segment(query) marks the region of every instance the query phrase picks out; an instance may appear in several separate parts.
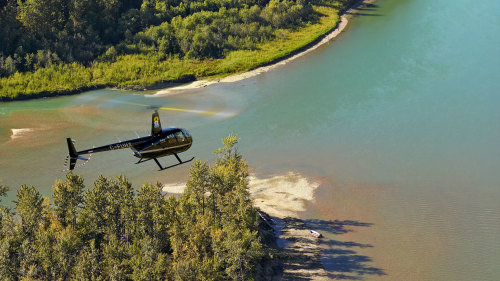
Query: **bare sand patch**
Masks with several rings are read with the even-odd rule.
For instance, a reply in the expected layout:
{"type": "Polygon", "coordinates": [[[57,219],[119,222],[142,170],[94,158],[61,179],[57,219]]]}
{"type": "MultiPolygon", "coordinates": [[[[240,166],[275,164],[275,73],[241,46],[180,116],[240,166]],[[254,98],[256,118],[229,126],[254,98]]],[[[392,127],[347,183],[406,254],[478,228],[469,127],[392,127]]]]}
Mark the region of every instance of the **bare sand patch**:
{"type": "MultiPolygon", "coordinates": [[[[258,178],[254,175],[249,176],[249,191],[251,196],[254,201],[254,205],[270,215],[282,218],[287,217],[296,217],[298,212],[305,211],[307,201],[313,200],[315,189],[319,187],[319,182],[312,181],[297,173],[293,172],[288,173],[267,178],[258,178]]],[[[162,188],[163,192],[174,194],[180,194],[184,192],[185,184],[181,183],[165,184],[162,188]]]]}
{"type": "Polygon", "coordinates": [[[311,181],[297,173],[289,172],[288,173],[271,177],[266,179],[260,179],[254,176],[250,176],[249,187],[249,191],[254,201],[254,205],[270,215],[283,218],[288,216],[292,217],[296,217],[298,212],[305,211],[305,205],[306,201],[313,200],[315,189],[319,186],[318,182],[311,181]]]}
{"type": "Polygon", "coordinates": [[[164,192],[170,194],[182,194],[184,191],[186,187],[186,185],[182,183],[174,183],[172,184],[167,184],[163,185],[162,190],[164,192]]]}
{"type": "Polygon", "coordinates": [[[43,145],[49,141],[39,137],[41,136],[38,135],[51,129],[44,126],[40,128],[11,128],[12,133],[9,140],[4,144],[9,145],[25,145],[29,144],[38,145],[43,145]]]}
{"type": "MultiPolygon", "coordinates": [[[[267,178],[259,178],[254,175],[249,176],[249,191],[255,206],[272,217],[275,222],[279,220],[285,223],[279,227],[276,223],[273,227],[274,230],[284,242],[284,248],[279,249],[283,268],[282,276],[281,280],[298,280],[304,278],[308,280],[327,280],[328,276],[321,263],[321,250],[318,239],[312,237],[303,221],[298,218],[298,213],[306,210],[306,202],[313,200],[315,191],[320,185],[319,181],[311,180],[300,174],[295,172],[288,172],[288,173],[277,175],[267,178]]],[[[163,186],[163,191],[172,194],[179,194],[183,192],[185,188],[185,184],[176,183],[174,184],[168,184],[163,186]]]]}
{"type": "Polygon", "coordinates": [[[34,130],[33,128],[21,128],[15,129],[17,128],[12,128],[11,131],[12,131],[11,140],[16,140],[14,139],[20,138],[31,132],[35,131],[34,130]]]}
{"type": "Polygon", "coordinates": [[[182,85],[168,88],[157,91],[153,96],[160,96],[171,95],[173,94],[183,92],[181,91],[196,89],[205,87],[216,83],[220,81],[212,80],[198,80],[182,85]]]}
{"type": "Polygon", "coordinates": [[[298,219],[298,213],[306,210],[306,202],[314,200],[314,195],[315,191],[320,185],[319,181],[315,181],[295,172],[289,172],[282,175],[278,175],[264,179],[260,179],[253,176],[250,177],[249,190],[255,206],[275,218],[284,221],[284,225],[282,229],[274,229],[280,233],[279,239],[283,239],[285,247],[282,250],[283,273],[282,280],[327,280],[328,276],[321,263],[321,250],[318,239],[311,236],[307,227],[302,220],[298,219]]]}

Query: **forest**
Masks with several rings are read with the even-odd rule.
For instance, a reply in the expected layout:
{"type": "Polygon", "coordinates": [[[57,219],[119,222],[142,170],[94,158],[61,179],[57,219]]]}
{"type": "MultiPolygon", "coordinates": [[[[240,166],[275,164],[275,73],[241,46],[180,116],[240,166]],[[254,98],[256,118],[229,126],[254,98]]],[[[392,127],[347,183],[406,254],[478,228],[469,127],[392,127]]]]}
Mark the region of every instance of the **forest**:
{"type": "Polygon", "coordinates": [[[336,25],[339,14],[355,1],[345,0],[162,0],[0,0],[0,96],[13,97],[19,94],[33,94],[41,92],[58,92],[88,87],[109,86],[144,86],[150,84],[244,71],[257,66],[246,60],[256,55],[250,51],[260,50],[262,58],[256,62],[262,64],[271,61],[309,43],[336,25]],[[221,64],[217,64],[219,59],[227,59],[221,64]],[[290,46],[282,46],[287,39],[290,46]],[[327,15],[328,21],[321,22],[327,15]],[[310,35],[305,37],[301,30],[310,35]],[[147,79],[148,75],[156,78],[147,79]]]}
{"type": "MultiPolygon", "coordinates": [[[[165,197],[161,191],[161,184],[145,184],[136,190],[126,177],[108,178],[101,176],[94,182],[93,187],[85,187],[82,177],[69,172],[64,180],[57,180],[53,187],[53,199],[42,197],[35,187],[23,185],[17,191],[17,198],[12,209],[2,205],[0,209],[0,275],[2,280],[252,280],[258,264],[265,255],[257,223],[257,213],[249,196],[247,164],[236,149],[237,136],[231,135],[223,140],[224,147],[216,151],[215,164],[197,161],[192,165],[185,192],[177,198],[173,196],[165,197]]],[[[0,186],[0,199],[5,195],[8,187],[0,186]]]]}

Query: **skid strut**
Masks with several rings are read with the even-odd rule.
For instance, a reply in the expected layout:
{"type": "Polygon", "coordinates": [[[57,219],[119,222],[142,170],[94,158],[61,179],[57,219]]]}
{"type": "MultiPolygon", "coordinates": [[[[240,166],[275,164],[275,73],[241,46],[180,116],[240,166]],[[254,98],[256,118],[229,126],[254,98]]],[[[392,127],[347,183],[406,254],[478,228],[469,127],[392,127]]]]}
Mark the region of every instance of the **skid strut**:
{"type": "Polygon", "coordinates": [[[158,158],[153,158],[153,159],[159,167],[160,169],[160,171],[167,169],[184,164],[189,162],[193,160],[195,158],[193,157],[186,161],[182,161],[176,153],[174,153],[174,155],[177,159],[180,162],[178,163],[167,167],[163,167],[157,159],[158,158]]]}

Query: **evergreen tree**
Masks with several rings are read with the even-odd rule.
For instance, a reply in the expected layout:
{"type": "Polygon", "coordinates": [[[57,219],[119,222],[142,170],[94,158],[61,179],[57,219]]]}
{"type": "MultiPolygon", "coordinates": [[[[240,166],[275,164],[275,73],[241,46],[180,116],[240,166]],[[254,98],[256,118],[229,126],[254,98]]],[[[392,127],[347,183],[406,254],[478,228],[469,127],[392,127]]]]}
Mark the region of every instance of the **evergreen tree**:
{"type": "Polygon", "coordinates": [[[84,205],[78,219],[78,226],[85,240],[94,240],[95,246],[96,248],[100,248],[101,241],[103,242],[107,227],[107,220],[108,215],[106,214],[107,210],[107,195],[109,187],[108,179],[102,176],[101,176],[94,182],[94,188],[88,191],[84,196],[84,205]]]}
{"type": "Polygon", "coordinates": [[[20,189],[17,192],[17,201],[13,201],[15,202],[17,212],[21,220],[21,228],[23,236],[28,239],[34,239],[35,232],[38,228],[42,220],[43,216],[42,209],[43,211],[43,205],[42,207],[43,200],[41,196],[37,190],[32,186],[22,185],[20,189]]]}
{"type": "Polygon", "coordinates": [[[105,244],[103,244],[102,254],[103,260],[102,258],[103,268],[102,275],[103,279],[110,280],[128,280],[128,276],[132,273],[132,269],[129,260],[130,259],[128,245],[119,240],[112,236],[109,241],[105,244]]]}
{"type": "Polygon", "coordinates": [[[102,272],[102,265],[101,261],[102,259],[98,249],[96,249],[94,240],[90,240],[84,248],[79,252],[76,264],[73,269],[73,274],[70,279],[72,280],[83,281],[91,280],[92,281],[102,280],[101,276],[102,272]]]}
{"type": "MultiPolygon", "coordinates": [[[[8,186],[5,186],[0,184],[0,204],[2,200],[2,197],[6,196],[8,190],[9,190],[8,186]]],[[[1,180],[0,178],[0,182],[1,184],[1,180]]]]}
{"type": "MultiPolygon", "coordinates": [[[[35,188],[24,185],[17,192],[16,210],[19,216],[17,221],[8,208],[2,206],[0,210],[0,275],[2,280],[200,280],[251,280],[257,263],[262,258],[262,249],[257,231],[255,210],[252,206],[248,191],[246,163],[236,149],[237,136],[231,135],[224,141],[224,147],[216,152],[218,158],[213,165],[198,161],[193,164],[185,193],[177,199],[172,196],[164,198],[161,184],[144,184],[134,196],[134,188],[124,176],[112,179],[101,176],[94,182],[94,187],[83,195],[83,179],[79,176],[69,173],[64,181],[57,180],[53,188],[54,206],[47,198],[43,199],[35,188]],[[204,202],[210,196],[216,199],[212,207],[204,202]]],[[[0,185],[0,197],[6,194],[7,188],[0,185]]]]}
{"type": "Polygon", "coordinates": [[[85,187],[83,183],[83,179],[79,176],[72,173],[68,173],[64,182],[57,180],[53,188],[53,195],[55,207],[55,212],[59,221],[63,227],[70,225],[74,228],[76,227],[78,209],[83,202],[83,191],[85,187]]]}
{"type": "Polygon", "coordinates": [[[134,251],[131,262],[133,272],[131,276],[131,280],[145,280],[143,281],[152,280],[165,280],[168,271],[167,254],[160,252],[155,242],[155,240],[149,237],[145,237],[134,244],[134,251]]]}
{"type": "Polygon", "coordinates": [[[141,238],[150,237],[160,250],[162,252],[166,252],[170,248],[169,243],[168,232],[167,232],[170,219],[167,215],[166,208],[166,202],[161,192],[161,186],[158,182],[156,185],[147,184],[143,185],[139,191],[136,199],[137,219],[137,228],[141,238]]]}
{"type": "Polygon", "coordinates": [[[82,242],[79,236],[76,231],[69,227],[59,231],[56,236],[56,242],[54,246],[55,259],[57,266],[57,275],[58,279],[63,280],[68,280],[73,274],[73,269],[77,262],[80,257],[76,254],[81,250],[82,242]]]}
{"type": "Polygon", "coordinates": [[[0,239],[0,275],[2,278],[2,280],[10,281],[17,280],[17,274],[16,270],[17,266],[15,260],[15,258],[12,247],[13,240],[9,237],[5,237],[7,238],[0,239]]]}
{"type": "Polygon", "coordinates": [[[196,160],[191,166],[189,179],[186,184],[186,188],[184,193],[198,208],[198,212],[204,215],[205,213],[205,201],[206,193],[208,190],[209,180],[209,168],[207,163],[196,160]]]}

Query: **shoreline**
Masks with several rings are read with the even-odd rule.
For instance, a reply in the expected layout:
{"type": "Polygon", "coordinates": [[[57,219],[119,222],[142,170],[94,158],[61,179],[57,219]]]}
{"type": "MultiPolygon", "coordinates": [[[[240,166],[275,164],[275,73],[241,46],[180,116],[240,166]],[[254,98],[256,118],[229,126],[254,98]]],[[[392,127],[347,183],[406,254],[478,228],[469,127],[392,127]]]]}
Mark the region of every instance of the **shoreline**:
{"type": "MultiPolygon", "coordinates": [[[[327,280],[331,279],[321,260],[323,252],[319,239],[312,237],[309,233],[309,228],[303,220],[299,218],[299,213],[306,210],[305,202],[314,202],[316,190],[320,185],[316,182],[309,182],[307,178],[293,172],[264,179],[259,179],[254,176],[250,176],[249,190],[255,207],[267,216],[271,217],[272,229],[276,237],[278,266],[270,261],[266,267],[281,267],[281,276],[276,279],[275,272],[271,270],[274,275],[270,278],[263,278],[257,280],[327,280]],[[304,184],[300,184],[301,180],[304,184]]],[[[339,21],[334,28],[303,48],[296,50],[287,56],[281,58],[277,61],[246,72],[231,75],[215,80],[197,80],[190,83],[157,91],[153,96],[163,96],[176,94],[184,91],[197,89],[220,83],[231,83],[250,78],[277,68],[313,51],[334,39],[345,30],[351,17],[356,15],[357,9],[376,2],[376,0],[360,0],[342,13],[339,21]]],[[[175,184],[170,187],[176,194],[183,189],[181,184],[175,184]]]]}
{"type": "MultiPolygon", "coordinates": [[[[166,81],[145,86],[141,86],[143,91],[159,90],[150,96],[162,96],[181,92],[187,90],[197,89],[218,83],[230,83],[239,81],[256,76],[274,69],[313,51],[328,42],[335,38],[347,27],[350,17],[356,14],[355,11],[356,9],[375,2],[377,0],[360,0],[341,13],[339,20],[335,26],[327,32],[323,34],[308,44],[272,61],[265,63],[254,69],[241,73],[232,74],[225,77],[212,80],[208,79],[203,79],[197,80],[195,76],[191,75],[181,77],[171,81],[166,81]],[[183,83],[182,85],[174,86],[179,83],[183,83]]],[[[28,100],[74,95],[87,91],[100,89],[113,88],[109,85],[94,85],[90,86],[86,86],[70,90],[66,90],[51,92],[46,91],[35,94],[20,94],[14,97],[0,97],[0,102],[6,102],[28,100]]],[[[132,89],[142,91],[138,89],[133,87],[131,88],[122,88],[122,90],[128,90],[132,89]]]]}
{"type": "MultiPolygon", "coordinates": [[[[253,201],[253,206],[270,219],[265,219],[267,226],[271,228],[276,240],[275,248],[277,260],[266,266],[274,267],[276,262],[280,264],[282,280],[295,280],[306,277],[310,280],[324,280],[329,278],[321,262],[321,253],[320,240],[311,236],[306,225],[303,220],[299,218],[299,213],[305,211],[307,207],[307,202],[313,202],[315,193],[320,184],[318,180],[312,179],[295,172],[286,173],[258,179],[254,174],[249,176],[248,190],[253,201]]],[[[170,194],[181,194],[184,190],[186,184],[178,183],[163,185],[163,192],[170,194]]],[[[265,277],[258,280],[267,280],[265,277]]]]}
{"type": "Polygon", "coordinates": [[[299,218],[299,213],[306,211],[307,207],[305,202],[314,202],[316,190],[320,187],[320,182],[316,179],[294,172],[288,172],[288,173],[265,178],[250,177],[249,190],[255,207],[269,215],[274,223],[274,231],[277,240],[279,261],[282,263],[282,280],[323,280],[328,279],[328,275],[321,261],[321,256],[322,250],[320,246],[320,240],[310,235],[308,227],[303,220],[299,218]]]}
{"type": "Polygon", "coordinates": [[[340,15],[340,21],[330,31],[320,36],[314,41],[307,45],[294,51],[290,54],[280,58],[273,62],[263,65],[251,70],[241,73],[234,74],[221,78],[213,80],[207,79],[195,80],[190,83],[158,90],[153,96],[164,96],[179,93],[184,91],[197,89],[221,83],[231,83],[254,77],[270,71],[286,64],[315,50],[321,46],[331,41],[340,35],[345,29],[348,26],[349,20],[352,16],[356,15],[355,11],[356,9],[376,2],[376,0],[360,0],[354,4],[340,15]]]}

